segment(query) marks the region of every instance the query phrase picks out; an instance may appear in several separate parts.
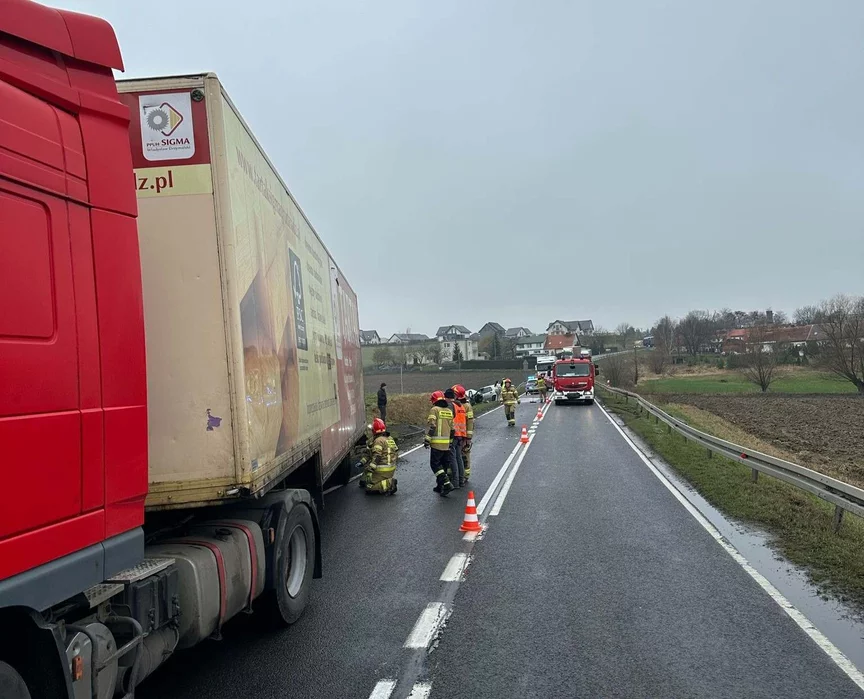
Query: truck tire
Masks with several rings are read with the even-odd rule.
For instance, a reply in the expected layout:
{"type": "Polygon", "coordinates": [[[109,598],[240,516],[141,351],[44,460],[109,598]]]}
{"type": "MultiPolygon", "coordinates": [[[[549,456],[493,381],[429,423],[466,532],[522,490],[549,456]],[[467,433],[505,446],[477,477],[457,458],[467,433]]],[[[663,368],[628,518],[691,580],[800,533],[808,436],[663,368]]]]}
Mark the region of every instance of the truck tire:
{"type": "Polygon", "coordinates": [[[0,696],[4,699],[31,699],[31,695],[21,675],[10,665],[0,660],[0,696]]]}
{"type": "Polygon", "coordinates": [[[588,399],[585,401],[586,405],[593,405],[594,403],[594,399],[588,399]]]}
{"type": "Polygon", "coordinates": [[[284,527],[280,527],[276,564],[275,589],[268,590],[262,596],[262,608],[267,617],[267,621],[276,627],[284,627],[292,624],[300,618],[308,602],[315,565],[315,559],[317,542],[312,517],[308,508],[302,504],[296,504],[284,520],[284,527]]]}

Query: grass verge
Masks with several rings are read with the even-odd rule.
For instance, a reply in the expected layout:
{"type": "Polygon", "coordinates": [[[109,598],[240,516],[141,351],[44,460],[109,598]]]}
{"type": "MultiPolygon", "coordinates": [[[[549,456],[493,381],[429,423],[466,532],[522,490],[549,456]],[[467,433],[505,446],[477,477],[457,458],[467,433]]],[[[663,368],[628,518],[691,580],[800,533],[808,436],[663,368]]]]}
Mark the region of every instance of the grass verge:
{"type": "MultiPolygon", "coordinates": [[[[649,375],[640,381],[639,388],[640,393],[759,393],[759,387],[748,381],[739,373],[733,370],[723,370],[710,374],[685,375],[656,378],[649,375]]],[[[805,369],[789,370],[772,383],[769,389],[769,393],[814,394],[837,394],[856,393],[856,389],[851,383],[817,371],[805,369]]]]}
{"type": "Polygon", "coordinates": [[[859,614],[864,612],[864,521],[846,512],[839,534],[833,531],[833,505],[773,478],[760,474],[758,482],[751,482],[751,469],[718,455],[708,458],[706,450],[676,433],[669,434],[665,425],[639,416],[634,404],[603,390],[600,396],[604,405],[615,413],[709,502],[727,515],[742,521],[758,525],[769,533],[776,550],[790,561],[803,567],[821,593],[832,596],[853,606],[859,614]]]}

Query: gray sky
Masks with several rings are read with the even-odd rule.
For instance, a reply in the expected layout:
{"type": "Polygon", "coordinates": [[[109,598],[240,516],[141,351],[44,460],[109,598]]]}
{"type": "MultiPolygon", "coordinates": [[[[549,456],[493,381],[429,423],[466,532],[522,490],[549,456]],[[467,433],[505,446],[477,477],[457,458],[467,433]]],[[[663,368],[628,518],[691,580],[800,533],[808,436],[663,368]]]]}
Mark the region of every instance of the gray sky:
{"type": "Polygon", "coordinates": [[[277,0],[185,0],[159,5],[128,0],[54,0],[58,5],[108,18],[118,33],[129,77],[212,70],[217,73],[359,295],[361,327],[386,334],[407,329],[432,334],[439,325],[457,323],[476,331],[487,319],[540,331],[553,319],[589,318],[609,328],[622,321],[645,326],[664,313],[679,315],[692,308],[792,309],[838,292],[862,293],[864,285],[864,88],[864,2],[857,0],[620,0],[515,2],[511,0],[309,0],[305,3],[277,0]]]}

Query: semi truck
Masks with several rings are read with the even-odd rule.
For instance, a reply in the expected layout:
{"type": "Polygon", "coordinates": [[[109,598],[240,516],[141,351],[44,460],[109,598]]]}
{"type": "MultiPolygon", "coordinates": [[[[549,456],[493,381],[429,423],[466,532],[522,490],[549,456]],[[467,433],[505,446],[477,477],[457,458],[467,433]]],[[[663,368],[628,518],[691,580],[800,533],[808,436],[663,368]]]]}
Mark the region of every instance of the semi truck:
{"type": "Polygon", "coordinates": [[[49,8],[26,0],[1,0],[0,5],[0,465],[0,697],[30,699],[133,697],[136,686],[176,651],[219,637],[224,624],[241,612],[254,612],[269,626],[296,622],[307,604],[312,579],[322,575],[319,519],[325,482],[348,481],[365,424],[356,295],[214,74],[115,82],[112,70],[124,68],[114,30],[101,19],[49,8]]]}

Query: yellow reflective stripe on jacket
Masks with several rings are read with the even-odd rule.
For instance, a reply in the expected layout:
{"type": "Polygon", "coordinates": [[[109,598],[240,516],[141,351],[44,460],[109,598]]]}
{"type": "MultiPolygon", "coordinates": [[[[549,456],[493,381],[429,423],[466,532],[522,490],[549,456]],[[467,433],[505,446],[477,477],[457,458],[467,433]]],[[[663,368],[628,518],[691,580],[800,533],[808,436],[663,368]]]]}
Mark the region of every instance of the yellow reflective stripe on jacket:
{"type": "Polygon", "coordinates": [[[466,433],[469,438],[473,436],[474,426],[474,421],[475,417],[474,414],[473,407],[470,402],[466,400],[464,404],[466,415],[466,433]]]}

